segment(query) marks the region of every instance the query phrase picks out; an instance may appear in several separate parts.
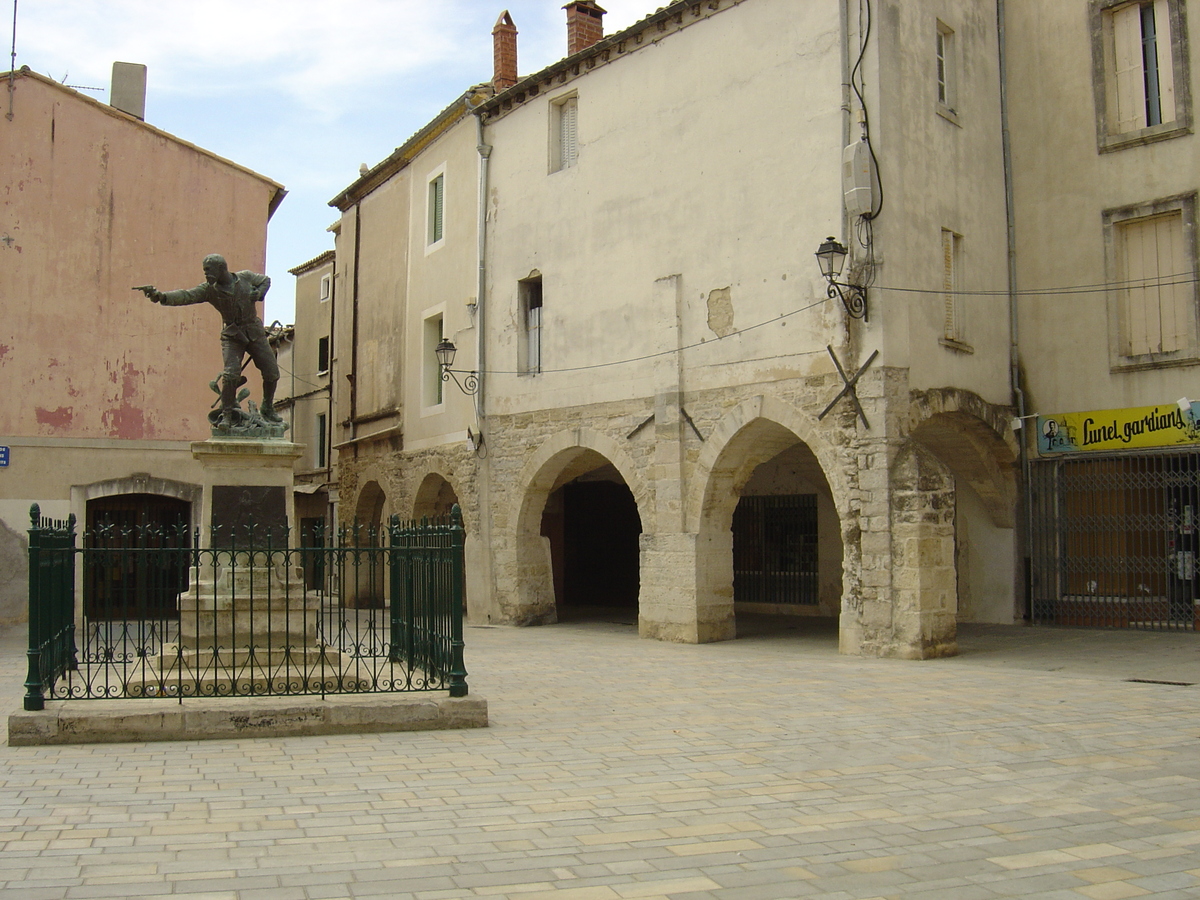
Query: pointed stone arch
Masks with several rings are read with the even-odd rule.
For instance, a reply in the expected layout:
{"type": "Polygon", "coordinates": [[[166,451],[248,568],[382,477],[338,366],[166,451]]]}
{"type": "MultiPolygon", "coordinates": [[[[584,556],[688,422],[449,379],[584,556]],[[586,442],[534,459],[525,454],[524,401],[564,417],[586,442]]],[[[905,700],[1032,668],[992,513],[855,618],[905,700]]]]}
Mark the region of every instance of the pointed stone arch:
{"type": "Polygon", "coordinates": [[[1014,619],[1018,558],[1015,521],[1019,495],[1019,445],[1011,427],[1012,408],[989,403],[970,391],[947,388],[911,393],[908,419],[902,423],[903,441],[891,464],[894,601],[898,620],[908,619],[910,634],[897,634],[899,642],[922,648],[921,655],[947,655],[955,652],[958,620],[1011,624],[1014,619]]]}
{"type": "MultiPolygon", "coordinates": [[[[437,468],[429,467],[423,472],[414,473],[414,482],[417,486],[414,492],[410,518],[419,519],[426,516],[431,517],[448,516],[454,503],[461,506],[460,493],[456,485],[437,468]]],[[[465,523],[469,529],[469,523],[465,523]]]]}
{"type": "Polygon", "coordinates": [[[646,487],[633,460],[620,444],[608,436],[588,428],[577,428],[558,433],[546,439],[530,456],[517,477],[517,492],[503,521],[511,523],[496,549],[496,599],[503,620],[516,624],[546,624],[557,620],[553,570],[549,540],[541,534],[542,515],[550,494],[562,485],[596,469],[611,466],[633,495],[643,534],[653,528],[653,496],[646,487]]]}
{"type": "Polygon", "coordinates": [[[695,529],[695,611],[698,640],[720,640],[735,637],[733,582],[733,517],[743,489],[758,467],[797,445],[803,445],[815,460],[831,496],[841,538],[841,582],[843,599],[855,589],[854,569],[846,562],[853,557],[857,543],[856,520],[850,508],[850,487],[845,463],[830,443],[821,425],[813,418],[777,398],[760,396],[747,400],[728,412],[705,443],[688,493],[686,522],[695,529]]]}

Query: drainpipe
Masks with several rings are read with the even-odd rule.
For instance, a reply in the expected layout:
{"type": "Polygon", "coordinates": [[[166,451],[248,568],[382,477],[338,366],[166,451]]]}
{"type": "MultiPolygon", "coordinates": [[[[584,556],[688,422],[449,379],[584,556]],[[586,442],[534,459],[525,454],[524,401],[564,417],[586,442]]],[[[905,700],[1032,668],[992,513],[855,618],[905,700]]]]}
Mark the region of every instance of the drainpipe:
{"type": "MultiPolygon", "coordinates": [[[[1015,210],[1012,173],[1011,138],[1009,124],[1006,19],[1005,0],[997,0],[997,19],[1003,164],[1005,189],[1008,294],[1010,337],[1010,383],[1013,401],[1021,424],[1026,422],[1027,409],[1025,395],[1021,385],[1019,345],[1015,221],[1015,210]]],[[[1031,581],[1030,562],[1032,531],[1032,491],[1028,442],[1023,427],[1018,433],[1019,457],[1022,484],[1023,522],[1022,548],[1023,552],[1024,606],[1024,619],[1031,619],[1031,581]]]]}
{"type": "MultiPolygon", "coordinates": [[[[353,260],[351,320],[351,339],[349,399],[349,415],[351,439],[357,438],[357,391],[356,378],[358,370],[359,308],[359,286],[361,231],[361,201],[355,203],[355,222],[353,260]]],[[[354,454],[357,458],[358,446],[354,443],[354,454]]]]}
{"type": "MultiPolygon", "coordinates": [[[[839,5],[839,22],[841,38],[842,102],[842,138],[841,145],[843,152],[850,143],[851,139],[853,112],[851,98],[851,67],[849,47],[849,4],[852,0],[843,0],[839,5]]],[[[843,243],[850,245],[850,218],[842,201],[842,225],[841,234],[843,243]]]]}
{"type": "Polygon", "coordinates": [[[479,389],[474,399],[477,419],[481,434],[484,430],[486,378],[486,347],[485,338],[486,304],[485,300],[486,286],[486,225],[487,193],[489,182],[489,163],[492,147],[485,142],[481,100],[471,108],[477,123],[477,150],[480,160],[477,224],[477,286],[476,309],[476,367],[479,378],[479,389]]]}

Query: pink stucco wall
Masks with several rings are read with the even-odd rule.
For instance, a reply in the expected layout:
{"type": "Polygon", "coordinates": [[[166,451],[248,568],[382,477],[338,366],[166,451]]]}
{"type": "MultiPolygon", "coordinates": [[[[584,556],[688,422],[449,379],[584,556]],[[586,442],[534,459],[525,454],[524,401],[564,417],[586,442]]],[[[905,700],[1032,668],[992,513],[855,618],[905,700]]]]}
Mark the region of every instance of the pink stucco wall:
{"type": "MultiPolygon", "coordinates": [[[[146,283],[170,290],[202,282],[201,258],[212,251],[225,255],[231,268],[263,271],[269,207],[279,185],[35,75],[16,77],[12,119],[0,122],[0,311],[0,435],[173,440],[203,440],[209,433],[206,414],[215,396],[207,385],[220,371],[219,314],[211,307],[160,308],[129,288],[146,283]]],[[[255,399],[261,391],[252,364],[248,370],[255,399]]]]}

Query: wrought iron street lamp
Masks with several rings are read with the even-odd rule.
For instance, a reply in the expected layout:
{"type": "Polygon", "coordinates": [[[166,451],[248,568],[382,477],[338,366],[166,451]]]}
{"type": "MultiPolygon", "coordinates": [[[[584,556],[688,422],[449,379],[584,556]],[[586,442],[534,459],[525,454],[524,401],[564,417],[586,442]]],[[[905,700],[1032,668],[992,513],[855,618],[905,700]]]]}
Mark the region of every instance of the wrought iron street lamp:
{"type": "Polygon", "coordinates": [[[453,370],[452,367],[457,350],[456,346],[449,339],[443,338],[435,348],[435,352],[441,372],[441,381],[448,381],[452,379],[464,394],[473,395],[477,393],[479,389],[478,373],[474,371],[453,370]],[[457,374],[463,374],[464,378],[460,383],[457,374]]]}
{"type": "Polygon", "coordinates": [[[852,318],[867,319],[867,288],[858,284],[841,282],[837,280],[841,274],[848,252],[845,246],[830,235],[820,246],[816,254],[822,275],[829,283],[827,294],[830,299],[839,298],[852,318]]]}

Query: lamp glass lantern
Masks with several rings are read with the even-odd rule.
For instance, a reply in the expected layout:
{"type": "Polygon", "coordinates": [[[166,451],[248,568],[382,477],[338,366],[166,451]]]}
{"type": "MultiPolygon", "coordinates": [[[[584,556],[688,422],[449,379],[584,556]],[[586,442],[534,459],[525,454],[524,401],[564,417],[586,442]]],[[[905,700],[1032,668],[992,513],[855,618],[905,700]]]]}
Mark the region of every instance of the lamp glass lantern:
{"type": "Polygon", "coordinates": [[[435,354],[440,366],[444,370],[448,370],[453,364],[456,353],[456,346],[448,339],[444,338],[435,346],[435,354]]]}
{"type": "Polygon", "coordinates": [[[823,277],[832,282],[840,276],[848,253],[846,247],[830,235],[820,246],[816,254],[820,268],[823,277]]]}

